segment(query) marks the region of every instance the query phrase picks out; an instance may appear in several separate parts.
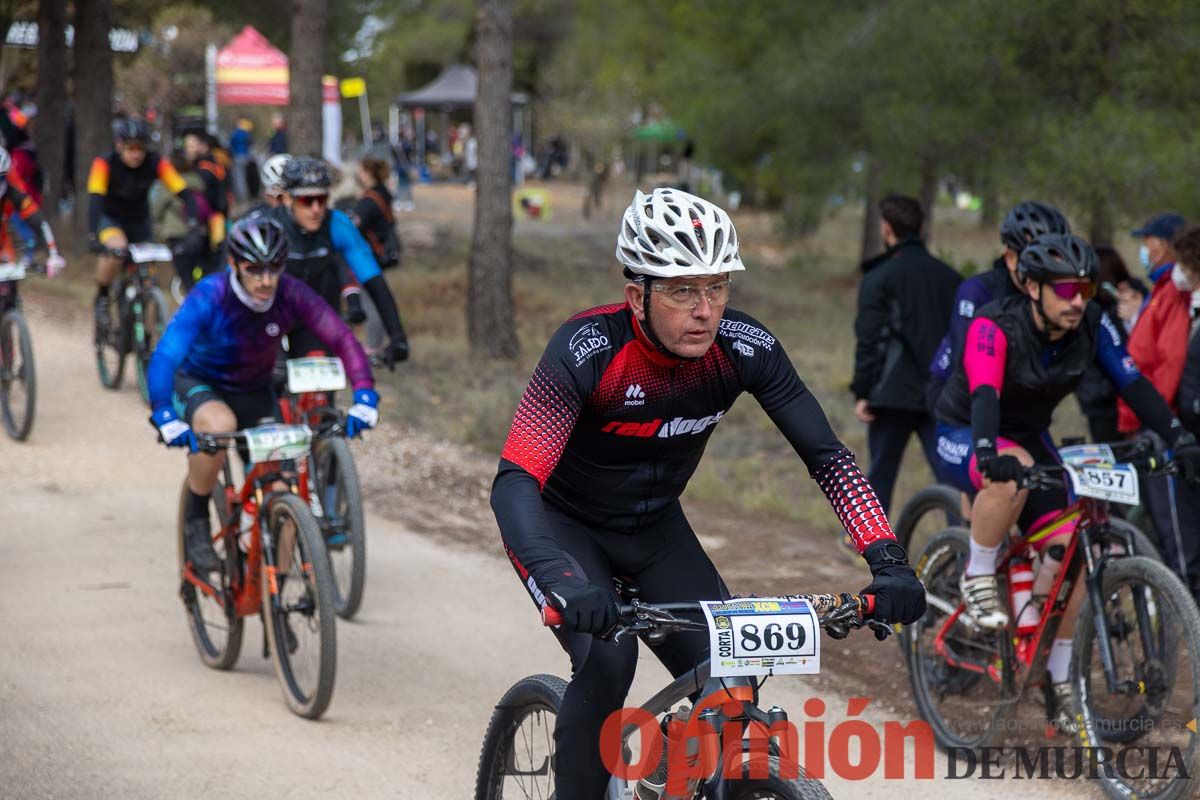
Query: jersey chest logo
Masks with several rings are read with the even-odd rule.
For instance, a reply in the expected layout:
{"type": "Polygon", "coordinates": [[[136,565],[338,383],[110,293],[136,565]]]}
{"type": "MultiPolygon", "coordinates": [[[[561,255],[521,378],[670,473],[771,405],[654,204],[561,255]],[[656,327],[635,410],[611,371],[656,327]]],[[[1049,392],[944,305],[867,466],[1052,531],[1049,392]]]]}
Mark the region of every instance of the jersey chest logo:
{"type": "Polygon", "coordinates": [[[269,322],[266,327],[266,331],[267,335],[273,338],[280,335],[280,329],[278,325],[274,322],[269,322]]]}
{"type": "Polygon", "coordinates": [[[602,332],[598,323],[589,321],[574,333],[569,341],[568,346],[575,359],[575,366],[579,367],[588,359],[597,353],[610,349],[611,343],[607,336],[602,332]]]}
{"type": "Polygon", "coordinates": [[[696,419],[689,419],[678,417],[668,422],[661,419],[656,419],[646,422],[623,422],[618,420],[609,422],[601,429],[603,432],[625,437],[652,438],[669,438],[686,435],[698,435],[717,424],[725,412],[720,411],[715,414],[696,419]]]}

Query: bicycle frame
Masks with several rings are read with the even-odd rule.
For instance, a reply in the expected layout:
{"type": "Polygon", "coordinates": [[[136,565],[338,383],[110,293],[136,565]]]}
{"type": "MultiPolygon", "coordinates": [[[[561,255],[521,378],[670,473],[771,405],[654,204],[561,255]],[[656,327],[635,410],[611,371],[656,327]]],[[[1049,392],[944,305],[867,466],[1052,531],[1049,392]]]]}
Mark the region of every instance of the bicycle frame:
{"type": "MultiPolygon", "coordinates": [[[[266,572],[272,597],[278,597],[278,588],[275,582],[276,570],[270,530],[262,525],[263,517],[273,495],[282,491],[268,487],[281,480],[288,483],[289,490],[309,503],[307,481],[299,479],[307,472],[306,459],[266,462],[254,465],[239,489],[235,489],[228,457],[223,464],[225,518],[219,534],[234,565],[230,579],[231,596],[227,597],[218,589],[196,574],[189,565],[184,565],[183,579],[221,604],[229,618],[253,616],[261,611],[261,573],[266,572]],[[240,511],[252,500],[255,504],[256,511],[253,519],[249,546],[246,553],[242,553],[238,542],[240,534],[240,511]],[[265,570],[260,569],[264,560],[266,564],[265,570]]],[[[308,572],[308,564],[301,566],[308,572]]]]}
{"type": "MultiPolygon", "coordinates": [[[[997,575],[1006,573],[1012,559],[1024,553],[1031,542],[1047,531],[1074,517],[1078,517],[1075,531],[1067,544],[1061,567],[1046,598],[1036,631],[1025,636],[1017,636],[1012,628],[1021,609],[1010,609],[1010,626],[1005,631],[1015,651],[1017,671],[1024,673],[1024,679],[1016,693],[1017,699],[1036,677],[1040,676],[1064,614],[1073,588],[1082,573],[1098,639],[1098,647],[1105,674],[1108,691],[1113,694],[1139,691],[1131,681],[1118,682],[1108,623],[1104,613],[1102,585],[1106,557],[1097,558],[1093,552],[1093,529],[1109,523],[1108,502],[1086,497],[1078,500],[1035,531],[1020,537],[1010,544],[997,566],[997,575]]],[[[935,637],[935,651],[954,667],[984,674],[998,684],[1007,683],[1007,671],[1002,664],[987,664],[954,656],[946,640],[954,625],[961,620],[969,624],[969,618],[965,618],[965,603],[960,603],[957,609],[948,616],[935,637]]],[[[1145,596],[1134,596],[1145,651],[1151,655],[1157,648],[1154,643],[1145,640],[1145,631],[1151,630],[1145,596]]],[[[1117,532],[1126,539],[1126,546],[1132,547],[1131,538],[1123,532],[1117,532]]]]}

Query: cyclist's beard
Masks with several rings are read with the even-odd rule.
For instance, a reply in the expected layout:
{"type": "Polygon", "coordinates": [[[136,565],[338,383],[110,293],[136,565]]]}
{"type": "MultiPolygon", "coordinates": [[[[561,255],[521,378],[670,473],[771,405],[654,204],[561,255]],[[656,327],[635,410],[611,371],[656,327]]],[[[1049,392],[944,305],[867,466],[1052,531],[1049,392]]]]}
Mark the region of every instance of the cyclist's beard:
{"type": "Polygon", "coordinates": [[[1067,333],[1072,329],[1054,322],[1045,311],[1042,299],[1041,289],[1040,287],[1038,297],[1035,303],[1035,312],[1042,322],[1044,332],[1048,337],[1054,334],[1067,333]]]}
{"type": "Polygon", "coordinates": [[[643,291],[643,310],[645,318],[643,328],[647,337],[660,352],[674,359],[683,361],[696,360],[704,356],[683,356],[667,348],[655,332],[651,318],[651,286],[652,278],[647,277],[642,281],[643,291]]]}
{"type": "Polygon", "coordinates": [[[254,297],[243,285],[241,281],[236,267],[230,266],[230,281],[232,289],[237,297],[245,306],[258,313],[264,313],[270,309],[275,298],[274,293],[268,300],[260,300],[254,297]]]}

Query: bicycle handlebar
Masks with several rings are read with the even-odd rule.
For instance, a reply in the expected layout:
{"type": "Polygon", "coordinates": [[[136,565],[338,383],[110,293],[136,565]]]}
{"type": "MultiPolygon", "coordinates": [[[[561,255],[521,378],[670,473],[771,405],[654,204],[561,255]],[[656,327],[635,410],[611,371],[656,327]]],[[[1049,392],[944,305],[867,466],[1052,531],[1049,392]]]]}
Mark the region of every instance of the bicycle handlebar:
{"type": "MultiPolygon", "coordinates": [[[[875,607],[875,595],[829,594],[807,594],[794,597],[808,601],[820,615],[818,619],[821,628],[835,638],[844,638],[850,630],[867,626],[884,637],[892,631],[891,627],[870,617],[875,607]]],[[[618,606],[619,621],[614,629],[618,635],[625,632],[661,634],[686,630],[707,630],[707,623],[680,618],[674,615],[701,612],[701,604],[697,602],[650,604],[634,599],[631,604],[618,606]]],[[[561,611],[548,604],[542,607],[542,622],[547,627],[561,625],[564,621],[561,611]]]]}

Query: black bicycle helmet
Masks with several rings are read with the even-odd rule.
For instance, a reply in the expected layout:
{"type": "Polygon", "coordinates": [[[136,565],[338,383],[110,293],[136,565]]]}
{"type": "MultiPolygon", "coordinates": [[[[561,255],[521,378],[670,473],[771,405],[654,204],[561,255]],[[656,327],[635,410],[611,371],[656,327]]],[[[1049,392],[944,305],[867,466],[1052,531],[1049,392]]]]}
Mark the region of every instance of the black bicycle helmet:
{"type": "Polygon", "coordinates": [[[283,173],[284,188],[287,193],[294,196],[305,195],[328,194],[332,183],[332,177],[329,169],[323,160],[309,156],[298,156],[292,158],[285,167],[283,173]]]}
{"type": "Polygon", "coordinates": [[[1070,227],[1064,215],[1054,207],[1035,201],[1023,201],[1012,208],[1001,225],[1000,237],[1003,244],[1018,254],[1034,239],[1044,234],[1070,234],[1070,227]]]}
{"type": "Polygon", "coordinates": [[[122,117],[115,120],[112,125],[114,139],[119,142],[132,142],[148,143],[150,139],[150,131],[146,123],[139,119],[128,117],[122,117]]]}
{"type": "Polygon", "coordinates": [[[1081,237],[1069,234],[1050,233],[1041,235],[1028,244],[1021,253],[1018,265],[1018,274],[1021,280],[1031,280],[1042,283],[1071,278],[1096,281],[1098,273],[1098,259],[1092,246],[1081,237]]]}
{"type": "Polygon", "coordinates": [[[252,215],[238,220],[232,225],[227,238],[227,245],[230,256],[236,263],[264,264],[277,266],[286,262],[288,251],[287,236],[279,223],[263,215],[252,215]]]}

